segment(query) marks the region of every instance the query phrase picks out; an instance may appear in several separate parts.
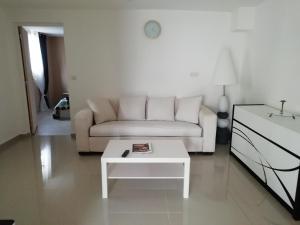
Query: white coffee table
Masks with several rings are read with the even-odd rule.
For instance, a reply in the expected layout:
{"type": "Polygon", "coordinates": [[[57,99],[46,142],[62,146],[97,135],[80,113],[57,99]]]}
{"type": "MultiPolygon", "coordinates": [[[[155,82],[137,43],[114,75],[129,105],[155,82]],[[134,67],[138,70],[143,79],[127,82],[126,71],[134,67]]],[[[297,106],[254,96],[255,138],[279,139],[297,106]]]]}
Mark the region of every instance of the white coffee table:
{"type": "Polygon", "coordinates": [[[189,198],[189,192],[190,164],[190,158],[182,141],[178,140],[110,140],[101,158],[102,186],[102,198],[108,198],[108,179],[183,179],[183,198],[189,198]],[[146,143],[146,142],[150,143],[154,152],[147,154],[131,153],[133,143],[146,143]],[[130,150],[129,155],[125,158],[120,157],[126,149],[130,150]]]}

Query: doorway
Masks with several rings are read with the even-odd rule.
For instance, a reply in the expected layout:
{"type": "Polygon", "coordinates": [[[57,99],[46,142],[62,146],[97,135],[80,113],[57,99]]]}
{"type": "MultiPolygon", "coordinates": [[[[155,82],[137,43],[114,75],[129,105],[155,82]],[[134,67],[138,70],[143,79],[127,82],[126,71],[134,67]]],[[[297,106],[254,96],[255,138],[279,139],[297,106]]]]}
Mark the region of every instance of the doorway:
{"type": "Polygon", "coordinates": [[[31,135],[71,135],[70,106],[67,81],[67,73],[65,59],[64,30],[63,26],[19,26],[19,32],[24,74],[25,85],[26,91],[31,135]]]}

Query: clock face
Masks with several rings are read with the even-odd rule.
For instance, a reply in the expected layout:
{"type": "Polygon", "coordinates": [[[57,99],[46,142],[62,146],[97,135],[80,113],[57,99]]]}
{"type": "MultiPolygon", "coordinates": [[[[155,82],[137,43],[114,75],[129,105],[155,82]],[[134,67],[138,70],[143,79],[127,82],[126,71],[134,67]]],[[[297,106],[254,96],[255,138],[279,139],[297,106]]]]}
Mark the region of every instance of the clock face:
{"type": "Polygon", "coordinates": [[[145,25],[144,28],[145,35],[149,38],[153,39],[158,38],[161,32],[161,27],[159,23],[157,21],[153,20],[149,20],[145,25]]]}

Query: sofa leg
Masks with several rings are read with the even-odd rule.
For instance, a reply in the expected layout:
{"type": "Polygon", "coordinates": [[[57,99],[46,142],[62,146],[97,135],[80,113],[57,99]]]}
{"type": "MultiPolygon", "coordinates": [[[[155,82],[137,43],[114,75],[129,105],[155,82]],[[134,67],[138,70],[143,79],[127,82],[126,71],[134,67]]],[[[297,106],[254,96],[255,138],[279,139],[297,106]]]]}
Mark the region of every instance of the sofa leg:
{"type": "Polygon", "coordinates": [[[213,152],[203,152],[199,154],[208,155],[213,155],[215,153],[213,152]]]}
{"type": "Polygon", "coordinates": [[[86,156],[97,155],[101,155],[104,153],[102,152],[79,152],[77,153],[81,156],[86,156]]]}
{"type": "Polygon", "coordinates": [[[190,155],[212,155],[215,153],[213,152],[189,152],[190,155]]]}

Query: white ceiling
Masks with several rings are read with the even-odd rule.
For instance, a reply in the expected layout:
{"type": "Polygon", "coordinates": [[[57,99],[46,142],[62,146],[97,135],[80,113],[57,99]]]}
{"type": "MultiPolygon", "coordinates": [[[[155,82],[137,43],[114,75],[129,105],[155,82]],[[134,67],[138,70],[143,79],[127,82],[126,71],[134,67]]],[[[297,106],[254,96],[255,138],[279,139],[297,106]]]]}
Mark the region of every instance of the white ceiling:
{"type": "Polygon", "coordinates": [[[64,29],[63,27],[55,26],[24,26],[24,28],[26,31],[30,31],[43,33],[52,36],[63,36],[64,34],[64,29]]]}
{"type": "Polygon", "coordinates": [[[69,8],[72,9],[92,9],[96,8],[111,9],[167,9],[190,10],[201,10],[224,11],[231,11],[236,8],[244,6],[255,6],[265,0],[0,0],[0,6],[6,7],[19,8],[61,8],[65,9],[69,8]]]}

